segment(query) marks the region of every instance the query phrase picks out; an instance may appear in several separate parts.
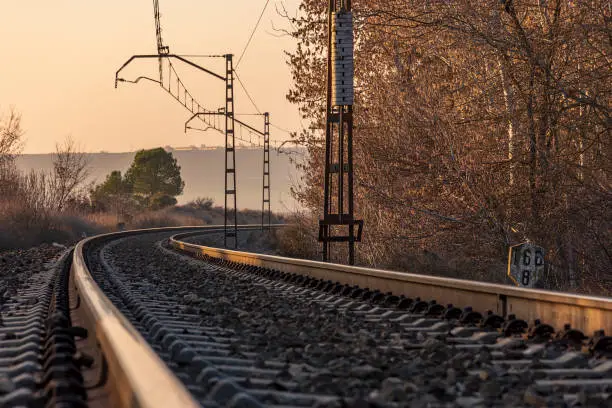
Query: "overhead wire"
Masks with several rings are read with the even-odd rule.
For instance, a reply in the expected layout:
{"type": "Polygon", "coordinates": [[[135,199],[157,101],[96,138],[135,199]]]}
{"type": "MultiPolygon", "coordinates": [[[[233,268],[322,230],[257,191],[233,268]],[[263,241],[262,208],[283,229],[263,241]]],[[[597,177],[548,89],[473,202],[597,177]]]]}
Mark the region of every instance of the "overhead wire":
{"type": "MultiPolygon", "coordinates": [[[[179,76],[177,71],[172,63],[173,62],[168,58],[168,89],[161,83],[163,89],[164,89],[191,113],[206,113],[206,111],[200,103],[193,96],[189,91],[179,76]],[[174,73],[174,79],[177,83],[176,90],[176,95],[174,94],[172,84],[172,73],[174,73]],[[183,90],[183,98],[181,101],[181,86],[183,90]],[[188,103],[188,97],[191,104],[188,103]]],[[[223,134],[223,130],[212,120],[206,116],[199,115],[198,118],[207,126],[205,130],[212,129],[223,134]]]]}
{"type": "Polygon", "coordinates": [[[266,2],[255,25],[245,46],[236,64],[237,69],[248,48],[257,29],[266,10],[270,0],[266,0],[266,2]]]}
{"type": "Polygon", "coordinates": [[[286,133],[290,135],[296,132],[292,132],[284,128],[278,126],[274,124],[270,123],[270,126],[274,127],[276,129],[286,133]]]}
{"type": "MultiPolygon", "coordinates": [[[[147,77],[140,77],[133,81],[121,79],[122,81],[136,83],[142,79],[147,79],[157,83],[169,94],[189,111],[197,117],[205,126],[204,128],[185,126],[185,129],[191,129],[201,131],[213,130],[223,133],[221,126],[221,121],[217,122],[218,113],[204,109],[200,103],[193,96],[181,79],[171,60],[166,56],[169,52],[169,48],[163,45],[163,41],[161,35],[161,29],[159,7],[158,0],[154,0],[154,8],[156,24],[156,31],[159,60],[159,70],[160,80],[157,81],[147,77]],[[163,73],[164,68],[163,59],[167,59],[168,75],[168,85],[166,89],[163,73]],[[173,83],[177,84],[173,88],[173,83]]],[[[234,138],[250,145],[259,147],[263,147],[261,136],[256,134],[255,139],[253,143],[253,134],[249,127],[237,120],[235,124],[240,129],[239,136],[234,135],[234,138]],[[248,139],[242,136],[243,130],[248,131],[248,139]]],[[[235,68],[240,64],[256,32],[270,1],[266,1],[257,21],[239,58],[235,68]]],[[[233,71],[246,95],[257,111],[259,116],[263,114],[246,88],[235,69],[233,71]]],[[[227,55],[193,54],[183,54],[182,57],[201,58],[223,58],[227,55]]]]}
{"type": "MultiPolygon", "coordinates": [[[[247,113],[237,114],[234,116],[257,116],[264,115],[258,107],[252,96],[251,96],[243,82],[240,78],[238,74],[234,68],[234,72],[237,80],[253,106],[258,113],[247,113]]],[[[291,131],[276,125],[270,122],[270,126],[287,134],[291,135],[296,132],[291,132],[291,131]]]]}
{"type": "MultiPolygon", "coordinates": [[[[185,86],[172,62],[168,59],[168,67],[169,71],[168,80],[168,88],[160,83],[163,89],[164,89],[191,113],[199,113],[197,118],[207,126],[204,128],[199,128],[187,126],[188,129],[202,131],[213,130],[222,133],[221,125],[216,122],[213,118],[220,116],[210,111],[206,111],[200,103],[196,100],[185,86]],[[176,82],[176,89],[172,86],[172,82],[176,82]],[[181,90],[183,90],[183,98],[181,98],[181,90]],[[191,102],[191,106],[187,101],[191,102]]],[[[263,145],[258,135],[255,143],[251,138],[252,132],[241,123],[236,121],[235,126],[241,131],[234,135],[235,139],[243,142],[255,147],[262,147],[263,145]],[[242,130],[246,130],[249,134],[249,139],[242,137],[242,130]]],[[[258,112],[257,114],[252,113],[248,114],[241,114],[239,115],[258,116],[263,115],[242,83],[237,75],[236,76],[241,85],[258,112]]],[[[278,127],[271,124],[271,126],[278,127]]]]}
{"type": "MultiPolygon", "coordinates": [[[[192,95],[187,89],[180,77],[173,63],[168,59],[168,87],[166,88],[165,84],[160,84],[164,89],[182,105],[193,114],[199,113],[197,118],[207,126],[204,128],[199,128],[188,126],[185,128],[200,131],[206,131],[212,129],[224,134],[221,124],[216,123],[215,118],[220,116],[212,111],[207,111],[192,95]],[[175,87],[171,84],[176,83],[175,87]]],[[[254,142],[251,138],[242,137],[242,129],[246,130],[252,137],[252,132],[240,122],[236,121],[235,126],[241,131],[234,135],[235,139],[256,147],[262,147],[263,144],[259,138],[254,142]]],[[[259,114],[247,114],[254,116],[254,115],[261,116],[263,115],[256,106],[259,114]]],[[[243,88],[250,100],[254,103],[247,90],[243,88]]]]}
{"type": "MultiPolygon", "coordinates": [[[[201,104],[195,100],[182,81],[170,60],[168,60],[170,73],[169,82],[167,92],[169,93],[186,108],[193,113],[197,112],[201,110],[201,104]],[[174,73],[175,79],[177,83],[177,96],[173,94],[170,82],[172,73],[174,73]],[[184,91],[184,99],[181,101],[180,91],[181,85],[184,91]],[[189,97],[191,103],[191,107],[188,106],[187,99],[189,97]]],[[[261,12],[242,51],[234,69],[235,76],[250,102],[258,113],[256,114],[239,114],[246,116],[263,115],[257,104],[239,75],[236,70],[244,57],[260,24],[269,4],[270,0],[266,0],[261,12]]],[[[206,125],[206,129],[189,128],[196,130],[204,130],[213,129],[220,131],[215,122],[211,123],[204,118],[198,117],[206,125]]],[[[185,54],[184,57],[201,57],[206,58],[225,57],[225,55],[195,54],[185,54]]],[[[258,143],[253,143],[252,141],[235,135],[236,139],[255,146],[262,146],[258,143]]],[[[292,132],[271,123],[270,125],[276,129],[291,135],[292,132]]],[[[237,122],[238,127],[243,126],[237,122]]]]}
{"type": "MultiPolygon", "coordinates": [[[[241,87],[247,96],[253,106],[258,113],[247,113],[237,114],[234,116],[258,116],[263,114],[250,94],[246,88],[246,87],[234,68],[234,73],[241,87]]],[[[287,134],[291,135],[296,132],[292,132],[284,128],[278,126],[270,122],[270,126],[287,134]]]]}
{"type": "MultiPolygon", "coordinates": [[[[262,115],[262,113],[255,101],[247,89],[246,86],[238,74],[237,69],[241,62],[255,34],[263,16],[269,4],[269,0],[267,0],[250,35],[248,40],[234,68],[234,72],[237,80],[251,103],[257,112],[258,115],[262,115]]],[[[281,131],[291,135],[292,133],[291,131],[282,128],[273,124],[269,125],[281,131]]],[[[245,115],[256,115],[254,114],[242,114],[245,115]]]]}
{"type": "Polygon", "coordinates": [[[234,71],[236,78],[247,96],[251,103],[259,114],[262,114],[261,110],[258,107],[253,98],[250,94],[246,88],[246,87],[240,78],[236,70],[234,68],[234,71]]]}

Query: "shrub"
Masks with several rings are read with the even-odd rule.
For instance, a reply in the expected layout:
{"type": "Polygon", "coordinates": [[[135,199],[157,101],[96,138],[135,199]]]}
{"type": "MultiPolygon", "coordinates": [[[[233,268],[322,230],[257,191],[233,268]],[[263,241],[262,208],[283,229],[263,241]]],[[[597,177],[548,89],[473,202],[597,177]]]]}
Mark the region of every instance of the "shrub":
{"type": "Polygon", "coordinates": [[[199,197],[184,206],[186,207],[190,207],[194,209],[203,210],[211,210],[214,203],[214,199],[207,197],[199,197]]]}
{"type": "Polygon", "coordinates": [[[176,205],[177,201],[175,197],[165,194],[157,194],[152,196],[149,203],[149,208],[153,210],[158,210],[176,205]]]}
{"type": "Polygon", "coordinates": [[[200,219],[172,212],[171,208],[166,210],[147,212],[143,213],[134,217],[126,226],[130,229],[138,229],[164,227],[187,226],[204,225],[200,219]]]}

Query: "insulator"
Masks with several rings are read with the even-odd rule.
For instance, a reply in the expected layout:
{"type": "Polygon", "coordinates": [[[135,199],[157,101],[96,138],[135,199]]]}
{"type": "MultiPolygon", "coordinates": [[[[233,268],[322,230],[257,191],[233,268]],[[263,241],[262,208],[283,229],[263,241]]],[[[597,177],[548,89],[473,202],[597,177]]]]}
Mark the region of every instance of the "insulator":
{"type": "Polygon", "coordinates": [[[353,105],[354,95],[354,68],[353,57],[354,49],[353,45],[354,41],[353,36],[353,17],[351,12],[341,11],[332,14],[332,23],[331,54],[332,64],[331,68],[332,74],[332,82],[331,86],[332,92],[332,105],[337,106],[353,105]]]}

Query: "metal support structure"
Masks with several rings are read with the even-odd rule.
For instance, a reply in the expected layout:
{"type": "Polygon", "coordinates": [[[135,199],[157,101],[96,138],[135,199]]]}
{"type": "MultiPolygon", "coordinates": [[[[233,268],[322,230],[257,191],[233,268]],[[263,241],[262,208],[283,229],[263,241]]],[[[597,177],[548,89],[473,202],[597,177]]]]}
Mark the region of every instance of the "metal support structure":
{"type": "Polygon", "coordinates": [[[225,133],[225,187],[224,191],[225,199],[225,216],[224,243],[227,248],[229,238],[234,238],[234,248],[237,248],[237,213],[236,180],[235,140],[234,99],[234,74],[231,54],[223,56],[226,62],[226,71],[225,76],[213,72],[178,55],[171,54],[161,55],[134,55],[123,64],[115,74],[115,86],[120,82],[137,82],[141,79],[147,79],[157,83],[167,92],[189,111],[193,114],[192,119],[196,117],[204,123],[208,129],[213,129],[225,133]],[[171,59],[175,59],[208,74],[225,82],[225,110],[221,113],[205,110],[199,102],[197,102],[182,82],[172,64],[171,59]],[[168,70],[167,81],[158,81],[145,77],[140,77],[133,81],[127,81],[120,77],[120,73],[133,61],[137,59],[151,59],[154,58],[161,58],[168,61],[168,70]],[[224,128],[212,119],[219,114],[225,116],[225,124],[224,128]]]}
{"type": "MultiPolygon", "coordinates": [[[[228,247],[228,238],[234,238],[234,248],[238,248],[237,223],[237,187],[235,145],[236,139],[252,143],[236,135],[235,128],[237,122],[241,129],[245,128],[264,137],[264,158],[263,205],[268,204],[268,225],[270,225],[269,148],[269,115],[265,113],[264,133],[235,118],[234,93],[234,78],[233,55],[206,55],[210,58],[224,58],[226,63],[225,75],[220,75],[180,55],[170,54],[169,47],[164,45],[160,19],[159,0],[153,0],[157,49],[157,54],[148,54],[132,55],[115,73],[115,89],[119,82],[138,83],[142,78],[156,83],[194,115],[185,124],[185,129],[207,130],[212,129],[225,134],[225,175],[224,192],[225,200],[224,245],[228,247]],[[180,78],[172,63],[172,58],[225,82],[225,107],[216,112],[204,109],[188,90],[180,78]],[[140,76],[133,80],[126,80],[119,75],[132,61],[142,59],[157,59],[159,66],[159,81],[145,76],[140,76]],[[192,128],[187,125],[196,117],[206,125],[205,129],[192,128]],[[164,60],[167,61],[167,87],[164,78],[164,60]],[[225,117],[225,125],[224,130],[221,118],[218,124],[216,120],[221,115],[225,117]]],[[[262,210],[262,230],[264,227],[264,219],[262,210]]]]}
{"type": "MultiPolygon", "coordinates": [[[[234,125],[238,125],[239,129],[245,129],[263,138],[263,143],[256,144],[251,141],[241,137],[234,132],[234,140],[240,140],[258,146],[263,147],[263,173],[262,182],[263,186],[262,193],[262,223],[261,227],[262,231],[266,229],[270,230],[271,220],[271,199],[270,176],[270,126],[269,113],[267,112],[260,115],[264,117],[264,131],[259,130],[240,120],[234,117],[234,125]]],[[[204,129],[193,127],[189,124],[197,117],[207,124],[215,122],[211,118],[218,116],[227,116],[223,110],[216,111],[198,112],[194,113],[185,123],[185,132],[189,129],[201,131],[205,131],[211,129],[217,129],[209,125],[204,129]]],[[[261,114],[252,114],[256,116],[261,114]]]]}
{"type": "Polygon", "coordinates": [[[270,127],[269,112],[264,112],[264,129],[263,152],[263,178],[262,201],[262,231],[266,229],[270,230],[271,220],[271,208],[270,185],[270,127]],[[265,218],[267,218],[267,227],[266,224],[265,218]]]}
{"type": "Polygon", "coordinates": [[[159,69],[159,79],[160,83],[163,83],[163,68],[162,63],[163,55],[169,55],[169,47],[163,44],[162,32],[160,18],[159,4],[159,0],[153,0],[156,35],[157,47],[159,58],[158,57],[159,69]]]}
{"type": "Polygon", "coordinates": [[[159,0],[153,0],[156,35],[158,54],[164,55],[169,53],[169,47],[164,45],[161,33],[162,33],[160,18],[159,4],[159,0]]]}
{"type": "Polygon", "coordinates": [[[328,54],[326,132],[324,195],[323,219],[319,222],[319,240],[322,244],[323,260],[329,262],[331,253],[331,242],[348,242],[348,263],[352,266],[355,262],[355,242],[361,241],[363,221],[354,218],[353,169],[353,86],[352,77],[353,73],[352,46],[351,0],[329,0],[328,31],[328,54]]]}
{"type": "Polygon", "coordinates": [[[234,242],[234,248],[238,248],[237,221],[236,173],[235,144],[234,98],[234,81],[233,58],[231,53],[226,56],[226,86],[225,119],[225,200],[224,247],[228,247],[228,238],[233,238],[234,242]]]}
{"type": "MultiPolygon", "coordinates": [[[[184,63],[190,66],[208,74],[220,80],[224,81],[225,77],[216,73],[193,62],[180,55],[174,54],[168,54],[160,56],[163,58],[168,59],[175,59],[184,63]]],[[[116,71],[115,80],[115,88],[117,88],[117,83],[126,81],[118,76],[127,66],[135,60],[140,59],[155,59],[160,58],[159,54],[138,54],[131,57],[116,71]]],[[[226,55],[221,57],[226,58],[226,55]]]]}

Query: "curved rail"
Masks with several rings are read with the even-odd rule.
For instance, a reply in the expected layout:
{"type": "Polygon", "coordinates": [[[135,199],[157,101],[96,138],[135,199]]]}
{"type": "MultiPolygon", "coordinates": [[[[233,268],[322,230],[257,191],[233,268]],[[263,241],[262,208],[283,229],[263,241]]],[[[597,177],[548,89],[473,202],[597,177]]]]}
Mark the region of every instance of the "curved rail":
{"type": "MultiPolygon", "coordinates": [[[[95,377],[98,386],[105,385],[113,407],[165,408],[170,407],[199,407],[200,405],[152,349],[147,342],[106,296],[94,280],[87,267],[85,255],[87,247],[95,243],[146,233],[194,230],[212,232],[217,229],[221,232],[218,226],[205,227],[178,227],[128,231],[100,235],[86,239],[78,243],[74,251],[71,274],[71,286],[75,293],[78,305],[73,312],[83,316],[82,320],[88,329],[88,350],[93,351],[101,362],[95,377]]],[[[243,229],[255,229],[260,227],[248,226],[239,226],[243,229]]]]}
{"type": "Polygon", "coordinates": [[[509,315],[513,314],[527,321],[541,320],[559,330],[566,324],[587,334],[603,329],[608,333],[612,333],[612,299],[541,290],[519,288],[511,286],[417,274],[350,266],[229,250],[197,245],[182,241],[187,235],[179,234],[170,238],[170,243],[175,249],[196,255],[204,255],[229,261],[327,280],[373,289],[414,298],[435,299],[461,307],[469,305],[480,311],[490,310],[505,318],[509,315]]]}

